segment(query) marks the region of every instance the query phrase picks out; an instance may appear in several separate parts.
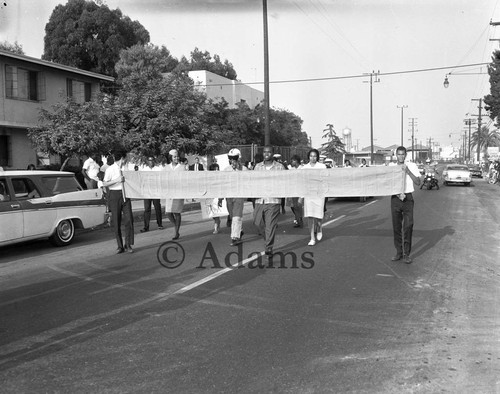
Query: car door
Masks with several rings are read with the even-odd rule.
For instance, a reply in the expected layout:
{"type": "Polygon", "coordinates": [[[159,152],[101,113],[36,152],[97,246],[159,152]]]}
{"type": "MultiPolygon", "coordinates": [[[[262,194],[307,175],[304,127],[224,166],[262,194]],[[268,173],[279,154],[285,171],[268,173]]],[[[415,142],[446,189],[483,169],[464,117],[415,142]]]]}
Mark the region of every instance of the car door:
{"type": "Polygon", "coordinates": [[[20,204],[23,211],[23,221],[24,231],[23,236],[27,238],[45,235],[50,235],[54,228],[54,224],[57,217],[57,210],[52,205],[52,200],[51,196],[43,196],[43,188],[35,182],[35,180],[28,176],[15,176],[11,180],[15,195],[20,204]]]}
{"type": "Polygon", "coordinates": [[[7,177],[0,177],[0,244],[23,238],[23,212],[21,208],[21,204],[15,199],[12,189],[7,177]]]}

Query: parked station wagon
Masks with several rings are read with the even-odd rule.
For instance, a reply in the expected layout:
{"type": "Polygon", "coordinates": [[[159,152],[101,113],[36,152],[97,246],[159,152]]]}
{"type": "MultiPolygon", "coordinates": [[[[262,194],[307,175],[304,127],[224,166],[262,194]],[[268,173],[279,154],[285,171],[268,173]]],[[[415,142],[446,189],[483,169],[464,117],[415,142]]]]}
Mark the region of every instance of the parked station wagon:
{"type": "Polygon", "coordinates": [[[91,228],[104,223],[106,219],[106,206],[100,189],[84,190],[71,172],[46,171],[0,171],[0,246],[36,239],[48,238],[55,246],[63,246],[71,243],[75,234],[75,229],[91,228]]]}

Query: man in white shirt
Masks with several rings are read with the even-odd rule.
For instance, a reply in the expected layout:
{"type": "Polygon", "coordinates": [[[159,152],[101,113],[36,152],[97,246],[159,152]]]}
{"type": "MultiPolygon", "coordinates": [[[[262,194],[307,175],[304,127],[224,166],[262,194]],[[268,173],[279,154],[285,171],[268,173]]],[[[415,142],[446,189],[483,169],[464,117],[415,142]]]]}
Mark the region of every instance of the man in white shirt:
{"type": "Polygon", "coordinates": [[[104,176],[103,185],[109,188],[109,208],[111,212],[112,227],[116,237],[118,247],[116,253],[119,254],[125,251],[132,253],[134,241],[133,220],[131,202],[130,198],[125,198],[123,194],[123,183],[124,179],[122,173],[123,161],[127,155],[123,152],[118,152],[113,155],[115,161],[111,166],[107,168],[104,176]],[[122,219],[125,230],[125,236],[123,241],[121,229],[122,219]]]}
{"type": "MultiPolygon", "coordinates": [[[[151,204],[153,204],[155,210],[156,220],[159,230],[163,229],[162,222],[162,211],[160,199],[144,199],[144,228],[139,231],[142,232],[148,232],[151,216],[151,204]]],[[[155,165],[155,161],[154,157],[147,157],[147,164],[141,168],[141,171],[161,171],[161,167],[155,165]]]]}
{"type": "Polygon", "coordinates": [[[98,158],[89,157],[84,163],[82,167],[82,171],[87,189],[95,189],[98,187],[97,182],[99,181],[98,174],[100,170],[100,166],[97,162],[98,158]]]}
{"type": "Polygon", "coordinates": [[[414,184],[418,186],[421,182],[420,173],[417,165],[412,162],[405,163],[407,152],[405,147],[401,146],[396,149],[397,165],[400,166],[406,175],[405,179],[404,192],[391,196],[391,208],[393,229],[394,243],[397,253],[391,260],[396,261],[403,259],[405,263],[409,264],[413,262],[410,256],[412,243],[413,217],[414,202],[413,198],[414,184]]]}

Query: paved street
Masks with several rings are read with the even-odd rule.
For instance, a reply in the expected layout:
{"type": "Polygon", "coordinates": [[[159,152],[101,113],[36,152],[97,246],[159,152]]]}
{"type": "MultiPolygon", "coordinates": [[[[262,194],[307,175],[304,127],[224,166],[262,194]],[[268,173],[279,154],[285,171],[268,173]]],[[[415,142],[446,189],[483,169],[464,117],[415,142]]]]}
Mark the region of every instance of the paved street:
{"type": "Polygon", "coordinates": [[[152,221],[150,233],[139,233],[143,221],[136,221],[136,248],[133,254],[114,255],[116,244],[109,228],[78,233],[72,246],[54,249],[49,242],[39,241],[0,249],[0,393],[54,392],[161,393],[309,393],[313,392],[364,393],[496,393],[500,392],[500,207],[498,200],[500,189],[478,178],[471,187],[443,186],[439,191],[418,190],[415,194],[414,263],[410,265],[389,260],[394,254],[389,198],[330,200],[323,240],[313,247],[308,247],[308,229],[293,229],[291,210],[280,216],[277,251],[285,252],[284,268],[256,268],[259,258],[252,260],[246,257],[262,252],[264,244],[251,222],[252,204],[245,204],[244,243],[240,249],[230,246],[229,228],[213,236],[212,221],[202,221],[199,210],[184,213],[179,244],[163,245],[174,236],[170,223],[161,232],[152,221]],[[166,265],[182,262],[176,269],[167,269],[158,262],[159,256],[166,265]],[[159,254],[160,245],[176,247],[159,254]],[[226,269],[225,260],[242,268],[226,269]]]}

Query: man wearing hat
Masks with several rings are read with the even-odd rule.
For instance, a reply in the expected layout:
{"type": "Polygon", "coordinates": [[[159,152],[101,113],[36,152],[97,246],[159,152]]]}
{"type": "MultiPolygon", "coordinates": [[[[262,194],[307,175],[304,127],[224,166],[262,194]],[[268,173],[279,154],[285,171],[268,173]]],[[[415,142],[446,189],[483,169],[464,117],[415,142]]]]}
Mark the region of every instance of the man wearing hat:
{"type": "MultiPolygon", "coordinates": [[[[162,222],[162,213],[160,199],[144,199],[144,228],[139,231],[142,232],[148,232],[151,216],[151,204],[153,203],[155,211],[157,226],[158,224],[158,229],[163,229],[162,222]]],[[[147,159],[146,165],[141,168],[141,171],[161,171],[161,168],[155,164],[155,158],[150,156],[147,159]]]]}
{"type": "MultiPolygon", "coordinates": [[[[228,197],[226,200],[228,211],[231,218],[231,246],[235,246],[241,243],[241,237],[243,236],[242,225],[242,220],[244,204],[247,198],[234,198],[228,197]]],[[[238,149],[234,148],[229,151],[228,156],[230,166],[226,167],[223,171],[242,171],[249,169],[241,164],[240,159],[241,153],[238,149]]],[[[221,204],[222,199],[218,200],[221,204]]]]}

